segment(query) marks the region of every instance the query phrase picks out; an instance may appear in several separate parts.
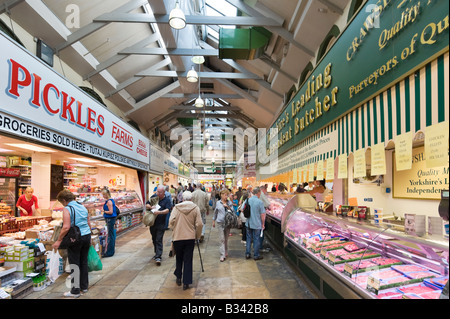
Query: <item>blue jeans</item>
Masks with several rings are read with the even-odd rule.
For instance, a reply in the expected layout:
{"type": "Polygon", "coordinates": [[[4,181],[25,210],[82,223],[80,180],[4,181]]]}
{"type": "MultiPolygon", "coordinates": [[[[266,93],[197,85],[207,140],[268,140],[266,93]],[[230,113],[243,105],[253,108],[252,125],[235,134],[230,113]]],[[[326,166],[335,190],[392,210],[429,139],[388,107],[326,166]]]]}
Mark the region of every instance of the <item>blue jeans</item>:
{"type": "Polygon", "coordinates": [[[116,217],[111,217],[113,218],[105,218],[106,224],[108,230],[107,249],[105,253],[104,252],[104,256],[109,257],[113,256],[115,252],[116,228],[115,230],[115,227],[116,217]]]}
{"type": "Polygon", "coordinates": [[[250,255],[252,242],[253,242],[254,258],[259,257],[260,241],[260,237],[261,229],[252,229],[248,227],[246,229],[246,234],[247,238],[246,243],[246,255],[250,255]]]}

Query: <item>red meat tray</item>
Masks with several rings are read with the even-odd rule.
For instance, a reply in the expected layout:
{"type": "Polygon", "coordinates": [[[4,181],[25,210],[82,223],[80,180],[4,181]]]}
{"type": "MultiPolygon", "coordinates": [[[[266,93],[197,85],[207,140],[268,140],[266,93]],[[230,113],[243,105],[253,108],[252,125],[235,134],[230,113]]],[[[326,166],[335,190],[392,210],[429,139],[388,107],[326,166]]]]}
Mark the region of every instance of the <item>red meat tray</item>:
{"type": "Polygon", "coordinates": [[[428,269],[422,266],[410,264],[406,264],[404,265],[397,265],[391,266],[391,268],[402,273],[415,272],[419,272],[428,271],[428,269]]]}
{"type": "Polygon", "coordinates": [[[409,285],[405,287],[402,287],[398,288],[399,291],[406,294],[407,293],[413,293],[419,295],[423,294],[424,293],[434,292],[437,290],[440,292],[438,289],[429,287],[423,284],[418,284],[414,285],[409,285]]]}
{"type": "Polygon", "coordinates": [[[394,265],[398,264],[402,264],[403,263],[399,260],[394,258],[378,257],[380,258],[376,258],[372,259],[372,263],[373,262],[381,266],[394,265]]]}

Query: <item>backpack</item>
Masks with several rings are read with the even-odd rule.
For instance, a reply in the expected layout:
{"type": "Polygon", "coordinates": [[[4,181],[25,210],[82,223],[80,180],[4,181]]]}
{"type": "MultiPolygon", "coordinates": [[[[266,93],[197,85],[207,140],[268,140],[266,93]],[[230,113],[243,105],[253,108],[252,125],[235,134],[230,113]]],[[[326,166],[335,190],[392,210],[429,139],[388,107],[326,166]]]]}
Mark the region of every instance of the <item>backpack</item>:
{"type": "Polygon", "coordinates": [[[239,226],[239,223],[237,215],[235,214],[233,210],[229,209],[225,209],[226,212],[224,220],[225,227],[236,228],[240,227],[239,226]]]}
{"type": "Polygon", "coordinates": [[[245,218],[250,218],[251,213],[250,206],[248,202],[248,198],[245,203],[244,209],[243,212],[245,218]]]}

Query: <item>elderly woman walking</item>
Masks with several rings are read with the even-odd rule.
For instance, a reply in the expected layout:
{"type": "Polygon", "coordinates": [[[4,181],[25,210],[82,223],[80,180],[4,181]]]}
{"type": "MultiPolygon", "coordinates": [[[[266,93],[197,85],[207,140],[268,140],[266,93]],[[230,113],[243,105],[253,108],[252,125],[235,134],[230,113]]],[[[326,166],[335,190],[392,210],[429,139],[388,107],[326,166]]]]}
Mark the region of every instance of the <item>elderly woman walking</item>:
{"type": "Polygon", "coordinates": [[[183,194],[183,202],[175,205],[169,220],[169,227],[173,229],[172,239],[176,257],[176,268],[173,274],[177,277],[176,282],[180,286],[183,281],[183,290],[188,289],[190,284],[192,284],[193,266],[192,268],[193,257],[193,253],[195,245],[195,240],[200,238],[203,225],[199,207],[191,201],[192,199],[192,193],[186,190],[183,194]]]}
{"type": "Polygon", "coordinates": [[[225,227],[225,220],[226,210],[228,209],[232,210],[232,203],[229,199],[229,193],[228,189],[224,189],[220,192],[220,196],[221,200],[217,201],[216,206],[214,212],[212,226],[216,228],[216,223],[219,232],[220,248],[219,246],[220,257],[220,261],[223,262],[228,256],[228,238],[230,234],[230,227],[225,227]]]}

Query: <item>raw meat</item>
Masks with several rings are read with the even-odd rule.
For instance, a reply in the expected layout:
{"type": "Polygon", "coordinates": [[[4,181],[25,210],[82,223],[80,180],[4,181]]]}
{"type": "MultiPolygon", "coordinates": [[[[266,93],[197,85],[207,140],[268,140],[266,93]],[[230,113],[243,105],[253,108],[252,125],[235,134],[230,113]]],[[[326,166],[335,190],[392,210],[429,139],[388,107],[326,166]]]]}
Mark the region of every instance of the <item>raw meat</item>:
{"type": "Polygon", "coordinates": [[[418,284],[420,285],[416,285],[404,287],[399,288],[399,292],[400,291],[404,293],[414,293],[419,295],[424,293],[431,292],[438,290],[426,286],[423,284],[418,284]]]}
{"type": "Polygon", "coordinates": [[[425,299],[420,296],[416,294],[409,293],[404,295],[409,299],[425,299]]]}
{"type": "Polygon", "coordinates": [[[405,276],[401,275],[401,276],[390,278],[382,279],[381,286],[390,285],[396,283],[405,283],[409,281],[410,279],[405,276]]]}
{"type": "Polygon", "coordinates": [[[376,279],[385,279],[398,277],[403,275],[402,274],[394,270],[390,269],[386,269],[373,273],[372,277],[373,277],[376,279]]]}
{"type": "Polygon", "coordinates": [[[346,250],[350,252],[352,252],[360,249],[357,245],[353,243],[351,243],[347,244],[344,248],[346,250]]]}
{"type": "Polygon", "coordinates": [[[400,298],[403,294],[397,291],[387,291],[389,292],[385,292],[378,295],[377,297],[381,299],[390,299],[391,297],[400,295],[400,298]]]}
{"type": "Polygon", "coordinates": [[[349,263],[349,265],[351,265],[353,270],[364,269],[372,267],[378,267],[378,265],[374,263],[369,261],[370,260],[360,260],[362,261],[358,261],[349,263]]]}
{"type": "Polygon", "coordinates": [[[441,290],[437,290],[435,291],[429,292],[420,294],[421,297],[425,299],[439,299],[439,298],[441,294],[441,290]]]}
{"type": "Polygon", "coordinates": [[[449,278],[447,277],[440,277],[438,278],[434,278],[430,279],[431,283],[432,283],[438,286],[444,288],[449,278]]]}
{"type": "Polygon", "coordinates": [[[378,257],[380,258],[376,258],[372,259],[373,262],[379,265],[388,265],[401,263],[401,261],[397,259],[393,258],[378,257]]]}
{"type": "Polygon", "coordinates": [[[405,273],[406,276],[413,279],[419,279],[435,277],[438,275],[434,273],[429,271],[422,271],[420,272],[411,272],[405,273]]]}
{"type": "Polygon", "coordinates": [[[406,264],[408,265],[395,265],[391,267],[393,269],[402,273],[410,272],[427,271],[428,269],[424,267],[416,265],[406,264]]]}

